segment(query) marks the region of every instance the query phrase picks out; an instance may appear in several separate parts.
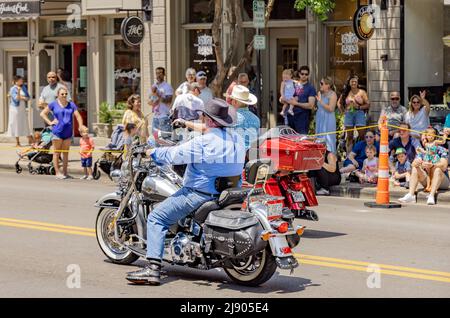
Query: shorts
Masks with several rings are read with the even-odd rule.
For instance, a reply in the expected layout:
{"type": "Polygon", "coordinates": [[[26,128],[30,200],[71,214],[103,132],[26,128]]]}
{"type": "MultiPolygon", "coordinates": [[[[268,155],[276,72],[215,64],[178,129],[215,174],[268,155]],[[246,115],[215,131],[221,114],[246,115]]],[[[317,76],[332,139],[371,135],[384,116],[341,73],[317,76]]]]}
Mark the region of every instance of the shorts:
{"type": "Polygon", "coordinates": [[[351,112],[349,111],[345,112],[344,123],[345,127],[361,127],[366,126],[366,117],[365,112],[361,110],[356,110],[358,111],[351,112]]]}
{"type": "Polygon", "coordinates": [[[81,166],[84,167],[92,167],[92,157],[88,157],[90,158],[81,158],[81,166]]]}
{"type": "Polygon", "coordinates": [[[72,138],[73,137],[65,138],[65,139],[58,136],[54,134],[53,134],[51,138],[51,140],[60,140],[64,141],[72,138]]]}

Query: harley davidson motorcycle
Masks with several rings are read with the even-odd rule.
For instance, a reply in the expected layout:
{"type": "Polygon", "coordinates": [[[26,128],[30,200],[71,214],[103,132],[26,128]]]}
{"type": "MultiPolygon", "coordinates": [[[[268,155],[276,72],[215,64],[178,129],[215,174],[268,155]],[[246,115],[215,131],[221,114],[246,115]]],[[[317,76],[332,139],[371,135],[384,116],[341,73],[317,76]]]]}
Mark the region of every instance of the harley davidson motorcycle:
{"type": "MultiPolygon", "coordinates": [[[[298,245],[305,226],[293,226],[294,216],[289,209],[283,208],[283,198],[266,194],[263,188],[257,188],[265,184],[270,176],[270,159],[249,161],[245,168],[246,183],[253,184],[252,188],[234,188],[241,176],[216,179],[216,187],[221,194],[217,200],[206,202],[199,209],[170,228],[165,240],[164,262],[205,270],[222,267],[233,282],[248,286],[259,286],[271,278],[277,268],[291,270],[297,267],[298,263],[291,250],[298,245]]],[[[146,257],[146,228],[148,216],[159,203],[180,189],[182,181],[170,166],[158,166],[145,155],[148,145],[134,145],[131,149],[128,158],[119,170],[112,171],[111,175],[118,185],[118,190],[99,199],[96,204],[99,210],[96,222],[96,235],[99,246],[108,259],[117,264],[131,264],[141,257],[146,257]]]]}

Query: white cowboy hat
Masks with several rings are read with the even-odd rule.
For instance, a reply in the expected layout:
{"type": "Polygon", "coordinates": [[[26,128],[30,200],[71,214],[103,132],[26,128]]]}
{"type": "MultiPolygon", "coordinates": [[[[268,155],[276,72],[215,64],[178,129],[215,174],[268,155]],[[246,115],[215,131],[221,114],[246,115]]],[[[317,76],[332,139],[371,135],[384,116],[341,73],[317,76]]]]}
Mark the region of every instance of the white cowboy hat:
{"type": "Polygon", "coordinates": [[[230,98],[247,105],[255,105],[258,101],[256,96],[250,93],[249,89],[246,87],[242,85],[237,85],[233,87],[233,89],[231,95],[227,95],[226,97],[230,98]]]}

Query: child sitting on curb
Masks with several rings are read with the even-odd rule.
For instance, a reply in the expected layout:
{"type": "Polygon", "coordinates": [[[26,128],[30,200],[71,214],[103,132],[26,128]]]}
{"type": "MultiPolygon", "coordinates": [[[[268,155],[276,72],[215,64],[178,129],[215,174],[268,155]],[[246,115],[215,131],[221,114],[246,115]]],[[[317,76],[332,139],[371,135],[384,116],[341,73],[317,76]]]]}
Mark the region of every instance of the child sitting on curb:
{"type": "Polygon", "coordinates": [[[361,171],[356,171],[355,174],[359,179],[360,183],[364,183],[365,182],[373,184],[377,184],[378,174],[378,158],[374,156],[376,156],[377,151],[374,145],[367,145],[365,149],[365,154],[366,152],[367,159],[364,160],[363,165],[361,171]]]}
{"type": "Polygon", "coordinates": [[[399,186],[409,188],[409,183],[411,172],[411,164],[407,159],[406,150],[403,148],[398,148],[395,153],[397,160],[394,168],[392,172],[392,176],[391,180],[395,186],[399,186]]]}

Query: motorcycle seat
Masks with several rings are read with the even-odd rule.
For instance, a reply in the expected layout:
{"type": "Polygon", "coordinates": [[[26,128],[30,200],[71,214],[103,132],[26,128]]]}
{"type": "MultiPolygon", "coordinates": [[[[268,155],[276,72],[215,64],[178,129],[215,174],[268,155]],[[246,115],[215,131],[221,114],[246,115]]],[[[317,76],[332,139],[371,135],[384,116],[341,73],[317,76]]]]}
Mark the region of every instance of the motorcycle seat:
{"type": "Polygon", "coordinates": [[[248,195],[251,190],[250,188],[230,188],[221,192],[220,196],[218,200],[218,203],[221,208],[224,207],[236,204],[242,204],[248,195]]]}
{"type": "Polygon", "coordinates": [[[203,204],[194,212],[194,216],[193,216],[195,221],[200,224],[203,224],[210,212],[220,209],[220,207],[218,204],[217,200],[212,200],[214,201],[208,201],[203,204]]]}

